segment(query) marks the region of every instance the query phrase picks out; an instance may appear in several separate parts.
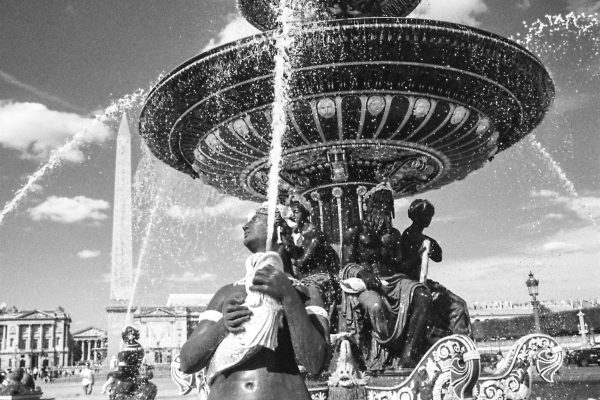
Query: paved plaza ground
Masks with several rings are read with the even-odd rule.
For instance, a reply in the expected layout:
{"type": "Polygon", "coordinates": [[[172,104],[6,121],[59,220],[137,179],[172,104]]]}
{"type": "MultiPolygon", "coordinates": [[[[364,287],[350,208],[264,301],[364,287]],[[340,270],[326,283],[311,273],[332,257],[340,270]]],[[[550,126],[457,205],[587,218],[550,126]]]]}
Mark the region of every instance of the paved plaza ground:
{"type": "Polygon", "coordinates": [[[559,370],[559,374],[555,376],[555,383],[548,383],[541,381],[534,371],[534,384],[530,400],[600,400],[600,366],[582,367],[570,365],[572,366],[564,366],[559,370]]]}
{"type": "MultiPolygon", "coordinates": [[[[79,379],[73,379],[69,381],[61,381],[46,383],[41,383],[40,385],[44,394],[42,400],[51,400],[72,399],[77,398],[89,400],[108,400],[107,394],[101,394],[102,385],[105,381],[104,377],[97,374],[95,384],[91,395],[84,396],[81,384],[79,379]]],[[[166,376],[151,380],[158,388],[157,400],[197,400],[197,396],[192,394],[185,396],[179,396],[177,389],[170,377],[166,376]]]]}
{"type": "MultiPolygon", "coordinates": [[[[556,382],[552,384],[542,382],[534,377],[534,387],[531,400],[600,400],[600,366],[586,367],[580,367],[570,366],[561,368],[560,373],[556,378],[556,382]]],[[[43,400],[53,400],[78,398],[90,400],[107,400],[108,396],[101,394],[101,388],[104,381],[103,374],[96,374],[96,383],[93,390],[93,394],[89,396],[84,396],[79,379],[73,378],[68,381],[59,381],[47,383],[38,382],[44,393],[43,400]]],[[[178,396],[176,387],[168,376],[162,376],[152,380],[158,387],[157,400],[195,400],[199,398],[194,393],[186,396],[178,396]]]]}

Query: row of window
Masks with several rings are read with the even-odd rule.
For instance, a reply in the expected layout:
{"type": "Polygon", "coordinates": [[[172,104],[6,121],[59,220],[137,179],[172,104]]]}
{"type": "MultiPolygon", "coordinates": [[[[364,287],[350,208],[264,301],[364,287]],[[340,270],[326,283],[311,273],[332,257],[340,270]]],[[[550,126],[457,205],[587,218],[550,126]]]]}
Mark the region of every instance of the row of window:
{"type": "MultiPolygon", "coordinates": [[[[40,335],[42,336],[41,341],[41,349],[47,349],[56,346],[60,346],[60,337],[54,337],[55,341],[54,346],[51,345],[51,339],[48,335],[51,325],[38,325],[33,328],[31,343],[31,349],[40,349],[40,335]]],[[[22,350],[27,349],[27,340],[31,334],[25,326],[20,326],[19,330],[18,349],[22,350]]],[[[7,327],[3,326],[0,326],[0,349],[4,348],[5,343],[4,342],[5,331],[7,327]]],[[[14,348],[15,337],[8,337],[8,348],[14,348]]],[[[15,332],[15,326],[11,326],[10,332],[12,336],[15,332]]]]}
{"type": "MultiPolygon", "coordinates": [[[[27,349],[26,345],[28,340],[21,338],[18,344],[18,349],[23,350],[27,349]]],[[[49,349],[53,346],[50,346],[50,339],[44,338],[41,349],[49,349]]],[[[40,343],[39,339],[33,339],[31,342],[31,349],[39,349],[39,343],[40,343]]],[[[15,339],[13,338],[9,338],[8,343],[8,348],[13,348],[15,339]]],[[[60,338],[55,338],[55,342],[54,346],[60,346],[60,338]]],[[[0,349],[2,349],[3,342],[0,339],[0,349]]]]}

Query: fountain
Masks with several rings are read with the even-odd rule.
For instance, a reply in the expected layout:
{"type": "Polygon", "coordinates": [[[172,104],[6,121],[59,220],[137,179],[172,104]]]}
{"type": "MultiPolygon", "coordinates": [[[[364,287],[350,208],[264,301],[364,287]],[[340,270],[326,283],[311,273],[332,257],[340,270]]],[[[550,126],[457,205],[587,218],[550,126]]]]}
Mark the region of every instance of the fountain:
{"type": "Polygon", "coordinates": [[[30,374],[25,372],[23,368],[16,368],[15,370],[10,372],[6,378],[7,382],[0,386],[0,400],[40,400],[43,394],[39,386],[34,386],[33,378],[30,374]],[[29,382],[26,381],[28,378],[29,382]]]}
{"type": "MultiPolygon", "coordinates": [[[[242,199],[262,201],[268,196],[272,166],[278,173],[278,201],[298,195],[310,204],[311,222],[319,227],[325,239],[345,260],[344,237],[351,227],[361,224],[366,196],[385,181],[396,199],[423,193],[465,178],[534,130],[546,113],[554,97],[554,83],[538,58],[517,43],[485,31],[451,23],[405,18],[420,1],[304,1],[238,0],[242,15],[265,32],[212,50],[192,58],[163,78],[150,92],[140,116],[140,132],[153,154],[165,163],[226,193],[242,199]],[[279,39],[287,33],[294,45],[286,49],[285,105],[273,88],[280,86],[281,49],[279,39]],[[272,157],[271,148],[276,148],[276,121],[282,110],[285,120],[280,153],[272,157]]],[[[426,399],[501,398],[528,398],[531,383],[530,368],[535,364],[543,379],[550,381],[562,362],[562,350],[555,340],[544,335],[530,335],[516,343],[502,368],[492,375],[480,377],[479,354],[469,336],[451,334],[432,345],[414,368],[390,370],[365,376],[355,359],[342,322],[331,320],[333,337],[339,344],[338,358],[332,363],[332,377],[346,377],[341,385],[327,374],[308,380],[312,398],[426,399]]],[[[183,394],[196,381],[173,371],[183,394]]]]}
{"type": "Polygon", "coordinates": [[[128,326],[123,330],[122,337],[124,344],[122,349],[118,354],[118,370],[109,372],[107,381],[103,384],[103,393],[108,393],[110,400],[132,400],[137,399],[154,400],[157,393],[157,387],[150,381],[153,376],[152,367],[143,363],[144,351],[143,347],[138,343],[139,333],[135,328],[128,326]]]}

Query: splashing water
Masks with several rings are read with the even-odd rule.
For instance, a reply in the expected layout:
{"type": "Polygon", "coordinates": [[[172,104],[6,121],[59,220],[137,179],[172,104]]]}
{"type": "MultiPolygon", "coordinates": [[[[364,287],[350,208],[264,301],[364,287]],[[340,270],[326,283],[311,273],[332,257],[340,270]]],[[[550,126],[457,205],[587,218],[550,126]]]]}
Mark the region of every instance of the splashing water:
{"type": "Polygon", "coordinates": [[[137,289],[142,272],[142,263],[144,262],[151,236],[152,231],[154,227],[159,208],[161,196],[159,194],[155,196],[153,207],[150,212],[150,216],[143,235],[142,243],[138,257],[133,284],[131,291],[130,300],[128,304],[127,311],[124,319],[123,326],[124,327],[132,322],[132,315],[131,313],[137,289]]]}
{"type": "Polygon", "coordinates": [[[537,139],[534,134],[529,134],[529,141],[533,148],[537,150],[549,167],[554,171],[569,194],[574,197],[578,197],[578,194],[573,183],[569,180],[566,174],[560,166],[542,145],[537,139]]]}
{"type": "Polygon", "coordinates": [[[600,38],[597,31],[600,26],[600,21],[597,13],[591,15],[583,14],[576,15],[572,12],[566,15],[559,14],[555,15],[546,15],[544,20],[539,19],[531,24],[524,23],[524,27],[527,31],[526,35],[517,34],[511,39],[526,47],[541,57],[550,56],[553,58],[557,56],[571,56],[576,47],[588,47],[587,56],[600,56],[600,38]],[[576,40],[570,40],[573,36],[576,40]],[[552,39],[551,43],[547,40],[552,39]]]}
{"type": "Polygon", "coordinates": [[[34,174],[30,175],[25,185],[15,193],[15,196],[10,201],[6,203],[0,214],[0,225],[2,224],[6,215],[15,210],[22,200],[27,196],[34,186],[37,181],[41,179],[44,175],[60,165],[65,155],[76,148],[81,144],[81,138],[75,137],[69,141],[52,153],[47,163],[37,170],[34,174]]]}
{"type": "Polygon", "coordinates": [[[274,78],[274,101],[272,113],[272,138],[270,156],[270,165],[267,194],[268,204],[268,215],[267,250],[270,250],[271,239],[274,233],[275,215],[278,197],[279,172],[282,155],[282,140],[287,128],[286,111],[289,101],[288,92],[292,69],[288,52],[292,47],[294,42],[291,21],[293,17],[293,10],[289,0],[280,0],[278,14],[278,21],[281,26],[280,31],[276,34],[275,49],[276,47],[274,78]]]}
{"type": "MultiPolygon", "coordinates": [[[[544,19],[539,19],[530,24],[524,23],[525,35],[518,34],[511,38],[537,55],[553,74],[553,78],[556,83],[557,93],[553,116],[556,124],[560,119],[565,124],[565,128],[569,125],[566,114],[570,110],[577,110],[597,103],[596,98],[600,83],[600,21],[597,14],[591,15],[570,13],[568,14],[546,15],[544,19]]],[[[561,184],[572,197],[578,196],[575,186],[558,163],[534,135],[530,135],[529,142],[539,156],[559,179],[561,184]]],[[[563,134],[567,129],[555,129],[562,134],[554,140],[560,140],[560,149],[566,149],[572,141],[571,133],[563,134]]]]}
{"type": "Polygon", "coordinates": [[[89,138],[87,132],[98,124],[106,124],[117,121],[121,114],[125,110],[132,108],[135,104],[139,104],[145,97],[145,92],[142,88],[115,101],[108,107],[107,107],[102,115],[97,116],[93,119],[80,131],[75,134],[74,137],[52,153],[48,161],[35,172],[29,176],[25,185],[18,190],[13,198],[7,202],[0,213],[0,226],[7,215],[16,209],[24,198],[31,192],[37,182],[43,178],[48,173],[60,165],[68,153],[84,145],[89,144],[89,138]]]}
{"type": "MultiPolygon", "coordinates": [[[[545,136],[546,140],[557,143],[555,147],[565,151],[572,143],[574,135],[582,132],[572,130],[572,119],[576,113],[586,112],[597,113],[600,88],[600,20],[597,14],[568,14],[549,15],[530,24],[523,23],[527,33],[523,35],[517,34],[513,39],[537,55],[552,73],[557,89],[555,104],[551,117],[554,121],[556,137],[545,136]]],[[[593,227],[597,227],[597,217],[588,208],[590,198],[580,197],[574,185],[560,165],[535,136],[531,135],[529,139],[530,145],[559,180],[571,199],[569,200],[579,215],[590,222],[593,227]]],[[[591,136],[597,132],[589,132],[591,136]]]]}

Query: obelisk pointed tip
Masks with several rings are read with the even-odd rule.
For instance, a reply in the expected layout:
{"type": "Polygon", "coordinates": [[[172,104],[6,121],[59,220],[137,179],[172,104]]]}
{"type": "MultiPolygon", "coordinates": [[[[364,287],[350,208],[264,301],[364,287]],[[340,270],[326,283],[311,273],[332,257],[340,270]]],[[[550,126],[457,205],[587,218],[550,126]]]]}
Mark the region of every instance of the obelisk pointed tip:
{"type": "Polygon", "coordinates": [[[128,120],[126,112],[123,112],[119,128],[118,134],[119,136],[124,135],[130,135],[130,129],[128,120]]]}

